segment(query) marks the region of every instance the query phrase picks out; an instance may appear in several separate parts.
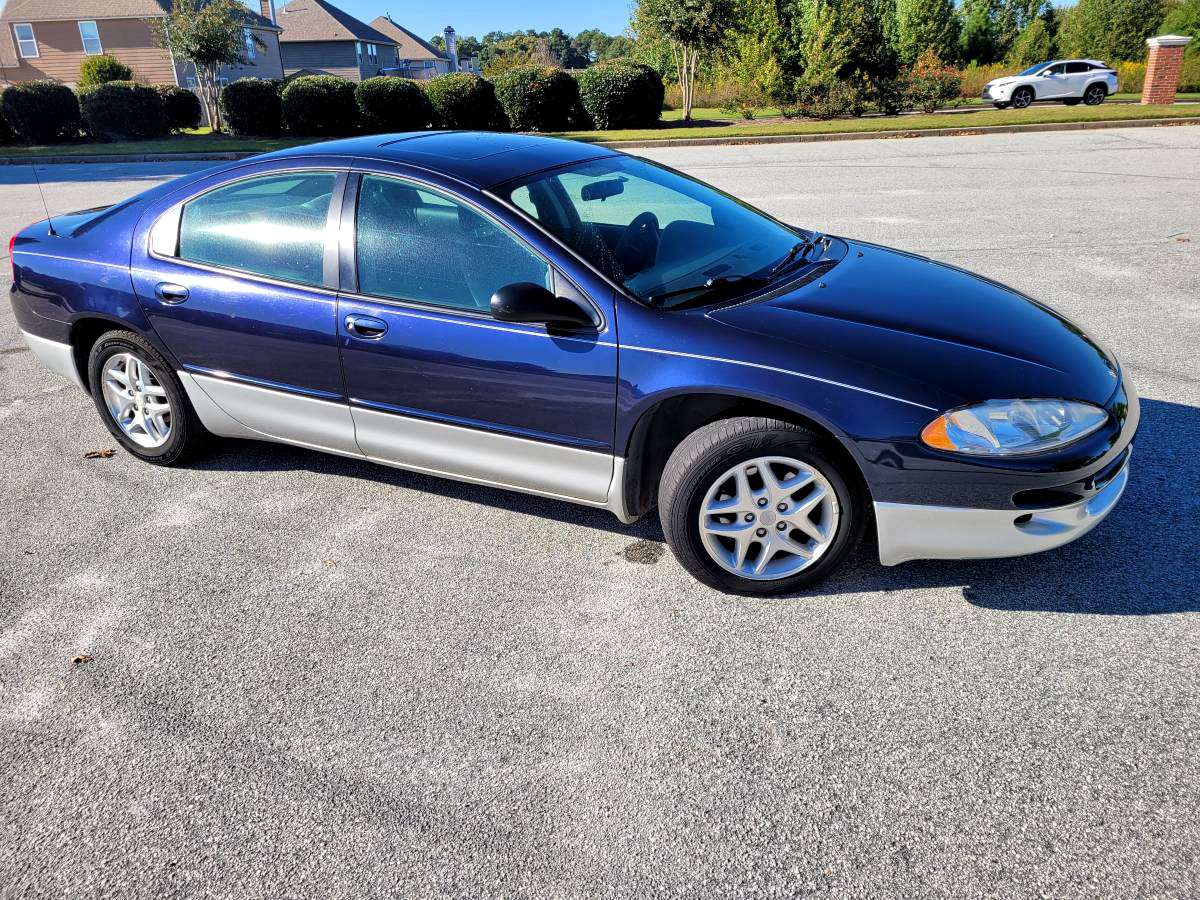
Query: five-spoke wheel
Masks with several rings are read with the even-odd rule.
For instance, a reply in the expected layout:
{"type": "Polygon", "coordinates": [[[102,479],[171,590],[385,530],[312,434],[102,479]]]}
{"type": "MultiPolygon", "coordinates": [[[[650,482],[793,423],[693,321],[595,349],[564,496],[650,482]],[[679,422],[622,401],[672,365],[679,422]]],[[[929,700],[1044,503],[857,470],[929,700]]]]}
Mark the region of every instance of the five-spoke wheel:
{"type": "Polygon", "coordinates": [[[748,594],[778,594],[800,589],[821,580],[845,558],[861,537],[866,517],[864,497],[857,474],[832,439],[796,424],[767,418],[741,417],[721,420],[699,428],[682,440],[668,459],[659,487],[659,515],[667,541],[683,566],[702,582],[725,591],[748,594]]]}

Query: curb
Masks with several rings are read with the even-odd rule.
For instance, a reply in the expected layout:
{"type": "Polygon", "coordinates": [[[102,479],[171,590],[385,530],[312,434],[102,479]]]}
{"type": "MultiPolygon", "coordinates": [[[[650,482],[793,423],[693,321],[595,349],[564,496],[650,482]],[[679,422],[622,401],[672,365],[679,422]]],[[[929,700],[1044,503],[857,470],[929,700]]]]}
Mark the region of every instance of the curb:
{"type": "Polygon", "coordinates": [[[1113,128],[1200,125],[1200,117],[1177,117],[1176,118],[1132,119],[1058,123],[968,126],[928,129],[769,135],[760,136],[601,141],[589,142],[599,145],[619,149],[716,146],[892,139],[949,136],[969,136],[989,134],[1015,134],[1033,132],[1077,131],[1113,128]]]}
{"type": "MultiPolygon", "coordinates": [[[[926,137],[1093,130],[1114,128],[1200,125],[1200,116],[1146,119],[1127,119],[1055,123],[949,127],[928,129],[786,134],[737,137],[671,138],[638,140],[590,141],[584,143],[619,149],[720,146],[917,138],[926,137]]],[[[102,164],[207,161],[234,161],[244,159],[270,151],[251,150],[247,151],[157,153],[140,154],[78,155],[0,157],[0,166],[80,164],[102,164]]]]}

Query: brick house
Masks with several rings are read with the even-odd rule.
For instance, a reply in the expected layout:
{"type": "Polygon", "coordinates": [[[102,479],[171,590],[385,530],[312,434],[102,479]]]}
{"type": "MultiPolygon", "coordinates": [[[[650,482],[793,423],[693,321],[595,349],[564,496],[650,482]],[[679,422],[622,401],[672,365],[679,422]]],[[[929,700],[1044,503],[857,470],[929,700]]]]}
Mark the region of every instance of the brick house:
{"type": "MultiPolygon", "coordinates": [[[[326,74],[344,77],[356,82],[383,74],[385,69],[395,69],[398,62],[397,44],[393,39],[341,10],[325,0],[292,0],[276,10],[275,20],[282,30],[280,48],[284,73],[288,77],[303,74],[326,74]]],[[[261,0],[263,13],[269,13],[272,0],[261,0]]]]}
{"type": "MultiPolygon", "coordinates": [[[[171,54],[157,45],[149,20],[167,17],[172,0],[8,0],[0,14],[0,84],[49,79],[72,85],[78,80],[81,63],[90,55],[108,54],[130,66],[136,81],[148,84],[174,84],[187,87],[195,83],[188,64],[174,60],[171,54]]],[[[223,82],[241,77],[276,78],[283,77],[278,28],[270,18],[246,9],[246,65],[226,66],[221,75],[223,82]]]]}

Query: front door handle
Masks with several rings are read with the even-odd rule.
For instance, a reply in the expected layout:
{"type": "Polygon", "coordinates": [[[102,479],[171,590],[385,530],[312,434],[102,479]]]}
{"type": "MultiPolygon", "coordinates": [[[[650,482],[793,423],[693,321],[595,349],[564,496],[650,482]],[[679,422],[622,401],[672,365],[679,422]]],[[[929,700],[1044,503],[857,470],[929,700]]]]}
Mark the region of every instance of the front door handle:
{"type": "Polygon", "coordinates": [[[388,329],[386,322],[374,317],[358,315],[348,315],[345,319],[345,329],[352,335],[361,338],[375,340],[384,336],[388,329]]]}
{"type": "Polygon", "coordinates": [[[176,284],[163,282],[157,285],[155,289],[155,294],[158,299],[164,303],[171,305],[180,304],[187,300],[190,295],[189,289],[183,286],[176,284]]]}

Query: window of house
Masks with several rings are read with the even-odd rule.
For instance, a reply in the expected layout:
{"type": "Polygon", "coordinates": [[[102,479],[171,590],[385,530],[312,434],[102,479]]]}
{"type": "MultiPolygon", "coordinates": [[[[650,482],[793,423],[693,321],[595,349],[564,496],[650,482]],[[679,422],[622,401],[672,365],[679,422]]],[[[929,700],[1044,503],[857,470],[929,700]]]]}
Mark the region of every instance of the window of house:
{"type": "Polygon", "coordinates": [[[358,62],[361,64],[363,60],[363,42],[356,42],[356,53],[358,62]]]}
{"type": "Polygon", "coordinates": [[[322,284],[327,213],[337,175],[326,172],[301,172],[247,179],[209,192],[187,203],[182,212],[178,254],[181,259],[316,287],[322,284]]]}
{"type": "Polygon", "coordinates": [[[368,51],[370,58],[372,62],[378,62],[378,49],[377,45],[373,44],[368,44],[368,51]]]}
{"type": "Polygon", "coordinates": [[[544,261],[506,229],[466,205],[435,192],[395,179],[367,175],[363,180],[359,199],[357,224],[359,289],[364,294],[478,312],[488,312],[492,294],[504,286],[525,281],[552,288],[551,270],[544,261]]]}
{"type": "Polygon", "coordinates": [[[38,47],[32,24],[22,23],[13,25],[21,58],[37,58],[39,55],[38,47]]]}
{"type": "Polygon", "coordinates": [[[94,21],[80,21],[78,24],[85,54],[90,55],[99,55],[103,53],[103,48],[99,36],[97,23],[94,21]]]}
{"type": "Polygon", "coordinates": [[[256,59],[257,53],[257,48],[254,33],[249,27],[243,29],[244,35],[244,41],[246,52],[246,58],[248,62],[252,62],[256,59]]]}

